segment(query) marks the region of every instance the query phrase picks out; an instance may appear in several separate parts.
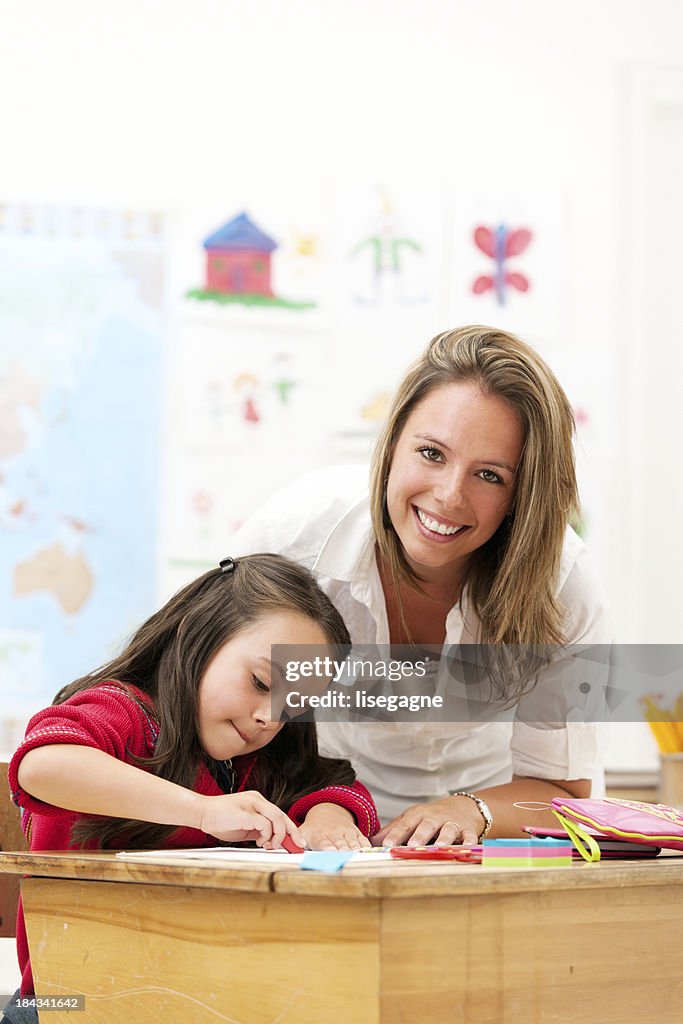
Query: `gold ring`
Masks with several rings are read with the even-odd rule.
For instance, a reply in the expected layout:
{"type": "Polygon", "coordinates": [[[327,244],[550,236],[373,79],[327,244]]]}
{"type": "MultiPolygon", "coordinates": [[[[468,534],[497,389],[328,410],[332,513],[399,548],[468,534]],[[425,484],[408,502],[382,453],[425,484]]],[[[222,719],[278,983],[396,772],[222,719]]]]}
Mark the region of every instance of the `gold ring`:
{"type": "Polygon", "coordinates": [[[444,823],[443,822],[442,828],[449,826],[453,826],[455,828],[459,831],[461,831],[461,826],[457,823],[453,821],[448,821],[444,823]]]}

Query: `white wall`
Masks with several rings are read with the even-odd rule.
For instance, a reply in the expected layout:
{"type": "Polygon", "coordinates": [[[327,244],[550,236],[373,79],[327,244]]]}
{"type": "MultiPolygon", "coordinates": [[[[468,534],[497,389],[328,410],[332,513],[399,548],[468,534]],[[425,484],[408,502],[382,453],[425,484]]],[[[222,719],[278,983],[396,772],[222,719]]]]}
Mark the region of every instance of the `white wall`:
{"type": "MultiPolygon", "coordinates": [[[[624,507],[622,479],[634,473],[619,398],[623,370],[624,240],[622,229],[630,194],[624,186],[625,75],[633,66],[680,67],[683,9],[677,0],[577,0],[570,6],[539,0],[452,0],[306,0],[233,2],[229,0],[121,0],[110,4],[71,0],[27,0],[22,5],[4,4],[0,53],[0,198],[176,209],[195,200],[230,211],[234,196],[256,188],[285,196],[312,183],[335,189],[350,181],[403,180],[431,189],[442,183],[457,191],[563,195],[569,212],[568,273],[563,336],[589,373],[603,376],[605,401],[598,439],[586,454],[585,474],[597,497],[590,544],[608,593],[613,597],[621,640],[648,638],[633,634],[633,609],[624,602],[640,588],[629,576],[627,540],[635,511],[624,507]]],[[[677,408],[670,415],[670,436],[681,437],[677,408]]],[[[661,336],[661,359],[681,338],[661,336]]],[[[652,759],[652,750],[643,745],[640,761],[652,759]]]]}

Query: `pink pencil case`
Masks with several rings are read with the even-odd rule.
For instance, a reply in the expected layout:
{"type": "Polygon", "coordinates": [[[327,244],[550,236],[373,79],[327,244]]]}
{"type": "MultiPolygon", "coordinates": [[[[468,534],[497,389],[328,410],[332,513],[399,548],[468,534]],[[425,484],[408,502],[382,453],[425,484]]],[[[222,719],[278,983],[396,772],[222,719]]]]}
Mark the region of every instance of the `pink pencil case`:
{"type": "Polygon", "coordinates": [[[666,805],[625,800],[615,798],[593,799],[576,799],[557,797],[551,802],[553,812],[586,860],[600,860],[600,852],[596,839],[600,837],[622,840],[658,847],[683,850],[683,811],[666,805]]]}
{"type": "MultiPolygon", "coordinates": [[[[600,849],[601,859],[636,859],[656,857],[661,851],[660,845],[652,846],[623,839],[608,839],[586,826],[585,831],[593,835],[600,849]]],[[[522,830],[533,836],[560,838],[567,838],[568,834],[565,828],[545,828],[529,825],[522,830]]],[[[582,860],[582,854],[576,846],[573,850],[574,859],[582,860]]]]}

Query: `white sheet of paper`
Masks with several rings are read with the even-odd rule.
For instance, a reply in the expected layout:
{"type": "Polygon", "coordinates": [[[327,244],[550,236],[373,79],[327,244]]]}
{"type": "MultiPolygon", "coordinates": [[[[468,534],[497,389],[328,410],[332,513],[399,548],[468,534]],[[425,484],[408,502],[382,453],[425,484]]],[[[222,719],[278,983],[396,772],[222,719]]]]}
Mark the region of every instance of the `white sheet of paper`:
{"type": "MultiPolygon", "coordinates": [[[[135,862],[149,862],[179,860],[191,862],[193,866],[213,866],[220,864],[244,867],[250,864],[291,866],[300,864],[304,854],[291,854],[282,849],[272,850],[263,850],[259,848],[228,847],[184,848],[153,851],[121,851],[116,854],[117,859],[135,862]]],[[[371,867],[376,864],[390,862],[394,864],[411,862],[399,862],[391,858],[389,850],[375,849],[369,852],[357,852],[344,866],[344,870],[354,867],[371,867]]]]}
{"type": "Polygon", "coordinates": [[[292,864],[296,864],[300,862],[302,854],[290,854],[285,849],[265,850],[258,848],[227,847],[188,848],[168,849],[153,851],[122,851],[117,853],[116,857],[122,860],[139,861],[174,860],[181,859],[209,865],[219,862],[233,863],[239,861],[246,861],[250,863],[272,863],[282,862],[292,864]]]}

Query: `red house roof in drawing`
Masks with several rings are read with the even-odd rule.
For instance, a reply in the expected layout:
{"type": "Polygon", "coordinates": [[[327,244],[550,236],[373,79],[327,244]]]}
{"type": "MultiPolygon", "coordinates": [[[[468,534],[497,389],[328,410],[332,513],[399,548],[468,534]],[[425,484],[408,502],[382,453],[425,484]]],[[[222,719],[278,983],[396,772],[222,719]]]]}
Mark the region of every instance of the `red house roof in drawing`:
{"type": "Polygon", "coordinates": [[[207,252],[206,290],[229,295],[258,295],[273,297],[270,279],[271,268],[270,263],[272,251],[277,248],[277,243],[253,223],[246,213],[241,213],[204,240],[203,245],[207,252]]]}

